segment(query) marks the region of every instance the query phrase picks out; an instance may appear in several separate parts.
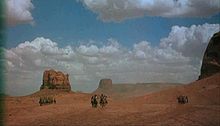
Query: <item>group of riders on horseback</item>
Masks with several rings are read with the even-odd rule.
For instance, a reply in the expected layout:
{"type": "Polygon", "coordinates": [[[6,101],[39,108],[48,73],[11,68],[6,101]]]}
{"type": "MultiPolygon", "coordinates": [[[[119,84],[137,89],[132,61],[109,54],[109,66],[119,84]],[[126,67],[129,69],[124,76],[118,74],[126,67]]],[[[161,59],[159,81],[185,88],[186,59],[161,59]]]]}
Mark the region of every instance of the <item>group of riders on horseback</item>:
{"type": "Polygon", "coordinates": [[[183,104],[189,103],[188,102],[188,97],[186,96],[181,95],[177,97],[178,103],[183,104]]]}
{"type": "Polygon", "coordinates": [[[102,94],[101,94],[99,98],[98,95],[97,96],[96,94],[92,96],[91,99],[91,103],[93,108],[97,108],[98,104],[99,103],[102,108],[107,104],[108,104],[107,97],[106,95],[102,94]],[[97,100],[100,99],[99,101],[97,100]]]}
{"type": "Polygon", "coordinates": [[[56,104],[56,99],[52,97],[40,97],[40,98],[39,102],[40,106],[47,104],[54,104],[52,103],[56,104]]]}
{"type": "MultiPolygon", "coordinates": [[[[102,94],[99,96],[95,94],[95,96],[94,94],[91,98],[91,103],[93,108],[97,108],[98,106],[99,103],[102,108],[104,107],[108,104],[107,97],[106,95],[102,94]]],[[[52,97],[40,97],[40,98],[39,102],[40,106],[47,104],[54,104],[52,103],[56,104],[56,99],[52,97]]],[[[183,95],[181,95],[177,97],[177,102],[180,104],[184,104],[188,103],[188,97],[183,95]]]]}

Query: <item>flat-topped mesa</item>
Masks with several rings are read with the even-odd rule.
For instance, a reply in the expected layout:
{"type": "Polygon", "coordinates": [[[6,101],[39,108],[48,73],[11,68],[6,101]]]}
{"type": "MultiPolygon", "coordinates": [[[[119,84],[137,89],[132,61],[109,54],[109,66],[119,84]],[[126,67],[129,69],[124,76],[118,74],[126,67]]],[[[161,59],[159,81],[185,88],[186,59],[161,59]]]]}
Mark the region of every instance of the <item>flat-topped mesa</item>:
{"type": "Polygon", "coordinates": [[[204,54],[201,70],[201,75],[200,73],[199,79],[202,79],[208,77],[212,75],[220,72],[220,32],[216,33],[215,33],[211,39],[208,45],[204,54]]]}
{"type": "Polygon", "coordinates": [[[53,69],[49,70],[44,71],[43,76],[43,83],[40,88],[41,90],[44,89],[54,89],[66,91],[70,91],[71,89],[70,83],[69,80],[69,76],[68,74],[64,74],[63,72],[53,70],[53,69]]]}
{"type": "Polygon", "coordinates": [[[101,79],[99,83],[99,88],[102,89],[112,89],[112,80],[110,79],[101,79]]]}

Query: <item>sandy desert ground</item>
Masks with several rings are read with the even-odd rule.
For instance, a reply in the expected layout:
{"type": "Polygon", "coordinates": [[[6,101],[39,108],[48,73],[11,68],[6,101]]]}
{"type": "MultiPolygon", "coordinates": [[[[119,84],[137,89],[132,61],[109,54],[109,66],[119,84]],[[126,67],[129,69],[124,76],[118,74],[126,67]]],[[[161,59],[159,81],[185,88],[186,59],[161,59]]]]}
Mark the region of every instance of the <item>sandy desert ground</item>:
{"type": "Polygon", "coordinates": [[[152,126],[167,126],[171,125],[180,126],[220,126],[220,73],[213,76],[199,81],[196,81],[190,84],[178,87],[174,87],[157,92],[146,94],[142,96],[125,98],[115,98],[118,96],[109,96],[109,104],[105,107],[92,108],[90,102],[90,98],[93,94],[79,93],[63,93],[47,91],[42,91],[28,96],[18,97],[11,97],[7,96],[5,99],[6,108],[4,121],[6,126],[91,126],[95,125],[104,126],[106,125],[111,126],[115,125],[120,126],[152,126]],[[48,105],[41,106],[38,104],[39,96],[52,95],[57,99],[57,103],[48,105]],[[187,95],[189,98],[189,104],[178,104],[176,98],[178,95],[187,95]]]}

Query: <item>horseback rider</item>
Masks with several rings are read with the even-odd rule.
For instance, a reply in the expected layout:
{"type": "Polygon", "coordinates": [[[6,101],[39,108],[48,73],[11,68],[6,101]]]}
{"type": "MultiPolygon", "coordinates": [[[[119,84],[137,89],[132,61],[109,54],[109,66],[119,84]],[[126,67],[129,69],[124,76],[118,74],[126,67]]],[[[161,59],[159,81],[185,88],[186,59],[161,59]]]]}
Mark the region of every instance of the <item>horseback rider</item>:
{"type": "Polygon", "coordinates": [[[188,103],[188,96],[185,96],[181,95],[177,97],[178,103],[183,104],[184,104],[188,103]]]}
{"type": "Polygon", "coordinates": [[[41,96],[39,102],[40,106],[42,106],[43,102],[43,98],[42,100],[41,96]]]}
{"type": "Polygon", "coordinates": [[[98,98],[96,94],[95,95],[91,97],[91,101],[92,107],[95,107],[96,108],[98,103],[97,100],[98,98]]]}
{"type": "Polygon", "coordinates": [[[107,96],[103,94],[101,94],[100,99],[100,103],[99,101],[100,105],[100,106],[104,107],[108,102],[107,101],[107,96]]]}
{"type": "Polygon", "coordinates": [[[105,104],[108,104],[107,97],[105,94],[104,98],[105,104]]]}
{"type": "Polygon", "coordinates": [[[56,99],[54,97],[53,101],[55,105],[56,103],[56,99]]]}

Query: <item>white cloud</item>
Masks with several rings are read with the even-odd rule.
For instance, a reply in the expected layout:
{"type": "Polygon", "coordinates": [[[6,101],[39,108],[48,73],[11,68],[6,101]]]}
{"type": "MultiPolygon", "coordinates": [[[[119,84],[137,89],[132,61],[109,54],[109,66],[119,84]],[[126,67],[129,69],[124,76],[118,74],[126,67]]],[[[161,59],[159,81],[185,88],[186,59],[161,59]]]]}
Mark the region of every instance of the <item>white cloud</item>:
{"type": "Polygon", "coordinates": [[[108,45],[104,46],[101,48],[100,49],[100,53],[108,55],[114,54],[118,52],[119,52],[120,45],[119,45],[117,41],[113,39],[109,39],[108,41],[109,41],[108,45]]]}
{"type": "Polygon", "coordinates": [[[33,24],[34,23],[33,18],[31,12],[31,11],[34,7],[32,3],[31,4],[31,0],[7,0],[5,1],[6,3],[6,16],[7,24],[10,25],[14,25],[18,24],[27,23],[33,24]]]}
{"type": "Polygon", "coordinates": [[[185,27],[173,26],[170,33],[169,32],[169,36],[166,38],[161,39],[161,44],[160,42],[161,47],[165,48],[169,48],[170,47],[188,57],[198,58],[201,59],[202,54],[206,47],[208,42],[211,37],[210,35],[212,35],[216,32],[219,31],[220,25],[218,24],[207,24],[206,22],[206,24],[195,26],[197,25],[193,25],[190,27],[185,27]]]}
{"type": "Polygon", "coordinates": [[[60,48],[57,43],[43,37],[39,37],[31,41],[27,41],[18,45],[16,48],[6,49],[7,77],[7,92],[13,94],[27,94],[39,89],[42,81],[42,74],[45,69],[49,69],[51,68],[63,71],[69,73],[73,90],[93,91],[98,85],[99,80],[103,78],[111,78],[115,83],[124,82],[129,82],[133,83],[140,82],[175,82],[186,83],[197,79],[200,69],[201,59],[209,40],[213,33],[218,31],[219,24],[206,24],[202,25],[187,27],[174,26],[171,31],[168,37],[161,39],[160,45],[156,47],[151,46],[149,41],[144,41],[134,44],[132,48],[126,48],[114,39],[110,39],[106,42],[107,44],[100,46],[94,44],[76,46],[74,47],[68,46],[60,48]]]}
{"type": "Polygon", "coordinates": [[[97,46],[93,45],[89,46],[81,45],[78,49],[78,50],[81,54],[89,56],[93,56],[97,54],[99,50],[97,46]]]}
{"type": "Polygon", "coordinates": [[[173,17],[204,17],[213,15],[219,13],[220,8],[220,4],[219,0],[78,0],[80,1],[89,9],[98,14],[100,19],[104,20],[105,21],[119,21],[131,18],[140,17],[147,15],[148,16],[152,16],[173,17]]]}
{"type": "Polygon", "coordinates": [[[146,54],[142,51],[138,50],[135,55],[137,58],[144,59],[146,58],[146,54]]]}

